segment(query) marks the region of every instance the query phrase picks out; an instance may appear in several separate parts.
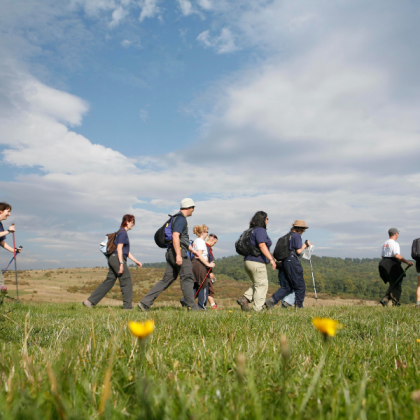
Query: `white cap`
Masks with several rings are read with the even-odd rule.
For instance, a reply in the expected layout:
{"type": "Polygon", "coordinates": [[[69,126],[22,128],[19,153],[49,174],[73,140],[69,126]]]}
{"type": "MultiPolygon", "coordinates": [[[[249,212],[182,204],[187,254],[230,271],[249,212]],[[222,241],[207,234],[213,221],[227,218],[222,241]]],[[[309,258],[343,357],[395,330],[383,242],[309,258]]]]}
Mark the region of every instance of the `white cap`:
{"type": "Polygon", "coordinates": [[[186,198],[182,200],[180,205],[180,209],[184,209],[192,207],[195,207],[194,201],[190,198],[186,198]]]}

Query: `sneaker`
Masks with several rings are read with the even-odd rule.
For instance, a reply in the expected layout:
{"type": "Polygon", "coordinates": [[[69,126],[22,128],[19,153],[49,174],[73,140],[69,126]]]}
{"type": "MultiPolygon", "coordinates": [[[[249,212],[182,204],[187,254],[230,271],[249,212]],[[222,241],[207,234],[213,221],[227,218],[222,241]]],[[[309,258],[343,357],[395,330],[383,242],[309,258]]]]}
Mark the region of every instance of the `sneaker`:
{"type": "Polygon", "coordinates": [[[216,310],[221,308],[218,308],[217,304],[213,304],[215,305],[211,306],[211,309],[216,310]]]}
{"type": "Polygon", "coordinates": [[[93,307],[92,303],[88,300],[86,300],[82,302],[82,306],[83,305],[88,308],[92,309],[93,307]]]}
{"type": "Polygon", "coordinates": [[[286,308],[286,309],[292,306],[293,305],[291,305],[288,303],[284,301],[283,301],[281,306],[282,308],[286,308]]]}
{"type": "Polygon", "coordinates": [[[268,310],[274,307],[275,305],[275,303],[273,299],[272,298],[268,298],[267,300],[266,298],[265,305],[267,309],[268,310]]]}
{"type": "Polygon", "coordinates": [[[150,309],[140,302],[139,301],[138,305],[137,305],[140,310],[144,312],[148,312],[150,309]]]}
{"type": "Polygon", "coordinates": [[[244,311],[250,311],[249,304],[249,303],[248,299],[244,296],[241,297],[241,298],[237,300],[237,303],[242,307],[240,308],[244,311]]]}
{"type": "Polygon", "coordinates": [[[180,301],[180,303],[182,306],[183,307],[188,307],[188,306],[184,300],[184,299],[183,297],[180,301]]]}

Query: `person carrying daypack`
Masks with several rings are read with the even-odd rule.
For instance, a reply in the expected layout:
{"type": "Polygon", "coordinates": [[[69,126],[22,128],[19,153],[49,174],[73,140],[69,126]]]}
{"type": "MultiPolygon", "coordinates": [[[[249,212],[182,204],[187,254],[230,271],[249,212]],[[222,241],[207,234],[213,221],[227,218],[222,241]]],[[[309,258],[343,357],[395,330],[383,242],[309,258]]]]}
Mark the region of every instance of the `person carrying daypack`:
{"type": "Polygon", "coordinates": [[[382,259],[379,264],[379,272],[381,277],[385,283],[389,282],[389,287],[384,297],[380,302],[382,306],[387,306],[390,299],[393,306],[400,306],[400,299],[402,291],[402,286],[401,286],[404,275],[404,271],[401,266],[402,262],[409,266],[413,266],[413,262],[409,262],[400,255],[400,246],[396,241],[399,236],[399,231],[395,228],[390,228],[388,231],[389,238],[383,245],[381,255],[382,259]]]}
{"type": "Polygon", "coordinates": [[[167,249],[165,257],[167,262],[165,272],[163,278],[153,286],[153,287],[141,300],[138,304],[139,309],[146,312],[149,311],[156,298],[174,282],[179,275],[180,277],[181,289],[183,293],[186,305],[193,310],[200,310],[194,299],[194,280],[192,262],[187,253],[188,250],[194,252],[190,244],[188,230],[187,217],[190,217],[194,211],[195,207],[194,201],[190,198],[186,198],[181,201],[180,211],[176,214],[161,228],[156,232],[155,239],[157,244],[161,247],[160,233],[166,228],[165,234],[167,238],[167,249]]]}
{"type": "Polygon", "coordinates": [[[294,292],[295,294],[295,303],[298,308],[303,308],[303,303],[305,296],[306,287],[303,275],[303,269],[300,262],[300,256],[303,251],[311,245],[311,244],[307,239],[303,245],[301,236],[308,228],[304,220],[296,220],[292,226],[289,244],[286,250],[287,257],[281,262],[284,270],[284,285],[279,289],[269,298],[265,302],[266,309],[270,309],[287,296],[294,292]]]}
{"type": "Polygon", "coordinates": [[[139,268],[142,267],[142,263],[136,260],[130,251],[130,244],[128,236],[128,231],[134,227],[135,223],[135,215],[127,214],[123,216],[120,228],[115,235],[110,233],[109,237],[114,238],[113,243],[106,245],[109,252],[105,254],[107,257],[109,270],[106,278],[86,300],[81,303],[85,306],[91,309],[99,303],[113,286],[118,277],[123,298],[123,309],[128,310],[132,309],[133,288],[131,276],[127,263],[127,258],[131,259],[139,268]]]}
{"type": "Polygon", "coordinates": [[[267,228],[268,218],[267,213],[258,210],[250,221],[249,229],[242,234],[236,245],[237,252],[248,249],[247,253],[244,257],[244,267],[253,284],[237,302],[244,311],[250,311],[249,303],[254,302],[253,308],[255,312],[259,312],[263,309],[268,289],[268,278],[266,265],[270,263],[273,270],[277,268],[275,260],[271,254],[270,249],[272,242],[267,233],[267,228]],[[249,239],[244,240],[249,233],[249,239]]]}
{"type": "Polygon", "coordinates": [[[418,284],[416,292],[416,309],[420,309],[420,238],[413,240],[411,256],[415,261],[416,263],[416,270],[418,278],[418,284]]]}

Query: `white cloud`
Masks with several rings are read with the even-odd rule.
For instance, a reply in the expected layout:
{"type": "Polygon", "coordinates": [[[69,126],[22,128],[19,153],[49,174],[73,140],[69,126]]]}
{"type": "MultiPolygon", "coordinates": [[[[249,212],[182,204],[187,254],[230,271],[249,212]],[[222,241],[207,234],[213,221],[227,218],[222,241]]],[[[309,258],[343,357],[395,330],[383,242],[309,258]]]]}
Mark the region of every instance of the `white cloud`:
{"type": "Polygon", "coordinates": [[[219,36],[211,38],[209,30],[204,31],[198,35],[197,40],[203,43],[207,47],[211,47],[215,49],[217,53],[221,54],[234,52],[239,49],[235,44],[234,36],[233,35],[229,28],[223,28],[219,36]]]}
{"type": "Polygon", "coordinates": [[[212,2],[209,0],[198,0],[197,2],[200,7],[207,11],[212,9],[212,2]]]}
{"type": "Polygon", "coordinates": [[[129,48],[132,43],[132,41],[125,39],[127,40],[124,40],[121,42],[121,46],[126,49],[129,48]]]}
{"type": "Polygon", "coordinates": [[[127,16],[128,12],[128,11],[123,8],[122,6],[118,6],[113,12],[112,15],[112,19],[110,23],[109,24],[110,27],[113,28],[119,25],[120,22],[127,16]]]}
{"type": "Polygon", "coordinates": [[[141,22],[146,18],[151,18],[159,14],[160,13],[160,9],[158,6],[158,0],[142,0],[140,4],[142,9],[139,18],[140,22],[141,22]]]}
{"type": "Polygon", "coordinates": [[[144,122],[148,120],[149,116],[149,113],[147,109],[145,108],[140,110],[139,115],[140,119],[144,122]]]}
{"type": "Polygon", "coordinates": [[[178,3],[180,7],[181,11],[184,16],[187,16],[194,12],[193,11],[193,10],[191,2],[188,0],[178,0],[178,3]]]}

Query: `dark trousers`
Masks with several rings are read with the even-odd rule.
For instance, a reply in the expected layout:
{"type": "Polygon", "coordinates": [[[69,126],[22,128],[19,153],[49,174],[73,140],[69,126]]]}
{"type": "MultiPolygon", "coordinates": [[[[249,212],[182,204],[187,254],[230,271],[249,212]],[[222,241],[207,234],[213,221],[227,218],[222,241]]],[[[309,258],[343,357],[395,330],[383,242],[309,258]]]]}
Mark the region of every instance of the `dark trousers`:
{"type": "Polygon", "coordinates": [[[284,285],[272,295],[272,298],[276,304],[284,298],[294,291],[295,293],[295,302],[298,307],[303,307],[303,303],[305,296],[306,286],[304,280],[303,273],[303,269],[300,262],[298,257],[294,254],[291,254],[287,259],[283,261],[283,267],[285,275],[284,281],[284,285]]]}
{"type": "Polygon", "coordinates": [[[109,270],[106,278],[103,283],[101,283],[88,299],[93,305],[97,305],[114,285],[118,277],[120,286],[123,297],[123,309],[132,309],[133,288],[131,276],[126,261],[124,263],[124,271],[120,276],[118,273],[120,265],[117,254],[112,254],[108,259],[109,270]]]}
{"type": "Polygon", "coordinates": [[[192,267],[192,263],[184,249],[181,250],[182,260],[182,265],[180,266],[176,265],[176,256],[175,251],[171,246],[166,253],[166,259],[167,263],[163,279],[156,283],[153,287],[141,301],[141,303],[149,309],[153,304],[155,299],[175,281],[179,274],[181,287],[186,304],[194,310],[198,310],[198,307],[194,300],[194,293],[193,289],[194,285],[194,280],[192,267]]]}
{"type": "Polygon", "coordinates": [[[401,272],[399,276],[395,275],[391,275],[390,278],[389,283],[389,287],[383,299],[385,302],[392,301],[393,305],[394,305],[398,304],[402,293],[402,283],[404,275],[404,273],[401,267],[401,272]]]}

